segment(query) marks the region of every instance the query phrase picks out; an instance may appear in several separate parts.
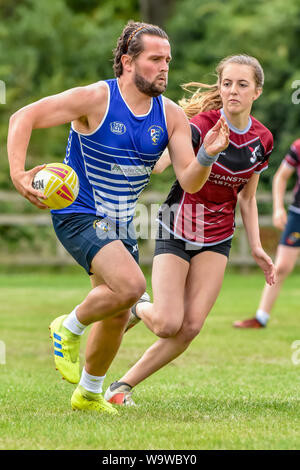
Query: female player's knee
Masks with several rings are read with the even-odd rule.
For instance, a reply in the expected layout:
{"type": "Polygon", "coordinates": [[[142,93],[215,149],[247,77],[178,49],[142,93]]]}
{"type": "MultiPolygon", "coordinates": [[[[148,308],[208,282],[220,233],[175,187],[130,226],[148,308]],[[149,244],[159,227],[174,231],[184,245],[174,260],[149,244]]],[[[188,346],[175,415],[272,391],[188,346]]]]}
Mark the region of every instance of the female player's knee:
{"type": "Polygon", "coordinates": [[[175,320],[173,321],[164,318],[160,318],[160,319],[153,322],[153,331],[156,336],[163,338],[167,338],[175,336],[177,334],[181,327],[181,323],[175,320]]]}
{"type": "Polygon", "coordinates": [[[198,318],[197,322],[190,321],[186,322],[183,323],[180,333],[181,337],[184,342],[189,343],[199,334],[202,328],[204,321],[200,321],[198,318]]]}
{"type": "Polygon", "coordinates": [[[293,263],[290,263],[286,261],[284,261],[276,265],[276,273],[279,279],[283,279],[292,272],[294,266],[293,263]]]}

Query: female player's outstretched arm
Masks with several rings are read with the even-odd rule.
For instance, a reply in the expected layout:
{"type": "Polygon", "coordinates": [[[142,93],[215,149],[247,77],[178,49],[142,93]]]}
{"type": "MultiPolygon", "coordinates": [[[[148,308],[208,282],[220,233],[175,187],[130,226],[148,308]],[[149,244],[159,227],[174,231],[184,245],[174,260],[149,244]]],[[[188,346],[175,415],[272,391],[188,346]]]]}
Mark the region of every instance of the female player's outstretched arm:
{"type": "Polygon", "coordinates": [[[238,198],[241,214],[251,250],[252,255],[255,261],[264,273],[266,281],[269,285],[273,285],[275,282],[275,268],[271,259],[265,252],[262,247],[259,233],[258,214],[256,199],[256,191],[259,179],[259,174],[253,174],[249,181],[240,193],[238,198]]]}

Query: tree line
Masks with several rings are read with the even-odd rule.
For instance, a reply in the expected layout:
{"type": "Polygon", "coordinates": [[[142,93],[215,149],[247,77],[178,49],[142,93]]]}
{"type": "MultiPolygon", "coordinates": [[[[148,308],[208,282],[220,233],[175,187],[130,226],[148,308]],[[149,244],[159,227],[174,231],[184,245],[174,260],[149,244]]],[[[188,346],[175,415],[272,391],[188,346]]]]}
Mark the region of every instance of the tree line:
{"type": "MultiPolygon", "coordinates": [[[[300,23],[300,0],[253,0],[249,3],[242,0],[172,0],[165,2],[138,0],[32,0],[0,0],[0,79],[6,84],[6,103],[0,105],[0,189],[12,188],[9,177],[6,148],[6,141],[9,116],[19,108],[48,95],[58,93],[69,88],[112,77],[112,51],[125,23],[130,19],[158,23],[165,28],[170,37],[173,58],[170,68],[168,89],[165,95],[176,101],[184,95],[180,85],[189,81],[212,83],[216,80],[214,72],[216,65],[223,57],[238,53],[245,53],[255,56],[262,64],[265,74],[264,92],[253,108],[253,115],[271,129],[274,136],[275,144],[268,171],[262,174],[262,187],[270,189],[273,175],[292,141],[300,137],[300,59],[299,51],[300,23]]],[[[53,129],[35,131],[29,148],[28,167],[44,162],[63,161],[69,126],[62,126],[53,129]]]]}

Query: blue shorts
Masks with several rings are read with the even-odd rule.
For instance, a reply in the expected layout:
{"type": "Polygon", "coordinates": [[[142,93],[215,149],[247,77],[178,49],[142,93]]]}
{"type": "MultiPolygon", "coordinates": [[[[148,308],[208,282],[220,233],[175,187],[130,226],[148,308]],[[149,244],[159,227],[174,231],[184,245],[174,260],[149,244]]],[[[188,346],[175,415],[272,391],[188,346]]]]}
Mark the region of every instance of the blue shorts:
{"type": "Polygon", "coordinates": [[[279,244],[291,247],[300,247],[300,214],[297,213],[290,210],[288,213],[288,218],[286,226],[282,234],[279,244]]]}
{"type": "Polygon", "coordinates": [[[118,226],[105,218],[91,214],[74,213],[70,214],[65,214],[51,213],[54,229],[58,238],[64,247],[77,262],[80,265],[85,269],[88,274],[92,274],[90,270],[91,263],[94,257],[101,248],[115,240],[121,240],[126,248],[132,255],[138,264],[139,256],[137,241],[135,235],[134,227],[132,222],[128,225],[118,226]]]}

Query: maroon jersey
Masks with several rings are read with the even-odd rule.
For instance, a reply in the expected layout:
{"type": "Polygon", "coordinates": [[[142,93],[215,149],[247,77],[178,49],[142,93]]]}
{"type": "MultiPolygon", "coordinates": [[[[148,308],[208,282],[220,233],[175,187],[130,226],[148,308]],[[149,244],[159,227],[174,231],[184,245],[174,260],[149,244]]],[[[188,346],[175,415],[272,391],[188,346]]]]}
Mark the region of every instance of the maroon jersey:
{"type": "Polygon", "coordinates": [[[294,141],[284,159],[284,163],[296,170],[297,180],[293,192],[294,196],[294,200],[289,209],[295,212],[300,213],[300,139],[296,139],[298,140],[294,141]]]}
{"type": "MultiPolygon", "coordinates": [[[[268,167],[268,159],[273,147],[273,138],[271,132],[257,120],[250,115],[247,127],[243,130],[238,129],[228,122],[230,130],[230,143],[226,150],[220,153],[218,161],[213,164],[209,178],[198,193],[190,194],[182,189],[177,180],[172,187],[165,203],[161,206],[158,219],[160,224],[172,235],[196,245],[207,246],[219,243],[229,239],[233,236],[235,226],[234,219],[238,192],[241,191],[254,173],[260,173],[268,167]]],[[[191,119],[192,136],[195,153],[197,153],[207,132],[216,124],[224,110],[214,110],[198,114],[191,119]]]]}

